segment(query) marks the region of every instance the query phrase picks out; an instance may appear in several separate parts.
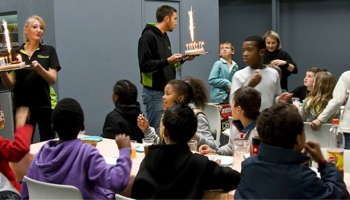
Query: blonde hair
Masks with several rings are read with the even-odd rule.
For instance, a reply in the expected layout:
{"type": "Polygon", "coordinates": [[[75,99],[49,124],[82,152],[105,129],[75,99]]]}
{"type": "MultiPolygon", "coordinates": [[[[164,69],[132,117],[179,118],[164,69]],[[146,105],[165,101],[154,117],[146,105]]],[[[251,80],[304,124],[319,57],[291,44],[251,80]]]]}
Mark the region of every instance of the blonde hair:
{"type": "Polygon", "coordinates": [[[266,42],[266,38],[268,38],[268,37],[273,39],[277,41],[278,45],[277,44],[277,49],[281,49],[282,47],[282,43],[280,37],[278,33],[272,30],[270,30],[266,32],[263,36],[264,41],[266,42]]]}
{"type": "MultiPolygon", "coordinates": [[[[25,23],[23,30],[23,36],[24,42],[28,42],[29,40],[27,34],[25,32],[26,29],[29,28],[30,25],[36,20],[38,20],[40,24],[43,28],[44,34],[46,31],[46,25],[44,21],[40,16],[36,15],[31,15],[33,16],[28,17],[25,23]]],[[[43,44],[44,44],[43,40],[39,41],[43,44]]]]}
{"type": "Polygon", "coordinates": [[[306,113],[307,115],[312,112],[315,113],[316,117],[324,110],[328,103],[332,98],[332,94],[336,83],[335,77],[329,72],[322,71],[317,73],[316,74],[314,82],[314,87],[305,100],[305,102],[309,104],[308,105],[306,109],[306,113]]]}

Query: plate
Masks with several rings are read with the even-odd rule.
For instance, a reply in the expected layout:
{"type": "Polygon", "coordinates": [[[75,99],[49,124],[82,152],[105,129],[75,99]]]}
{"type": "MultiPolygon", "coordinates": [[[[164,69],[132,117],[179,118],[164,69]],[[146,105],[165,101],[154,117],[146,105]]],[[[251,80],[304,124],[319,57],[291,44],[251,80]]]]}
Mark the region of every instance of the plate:
{"type": "Polygon", "coordinates": [[[109,164],[115,166],[116,165],[118,156],[114,156],[116,157],[104,157],[105,160],[107,164],[109,164]]]}
{"type": "Polygon", "coordinates": [[[243,158],[246,159],[250,157],[250,153],[247,153],[243,155],[243,158]]]}
{"type": "Polygon", "coordinates": [[[13,69],[9,69],[1,70],[0,68],[0,72],[7,72],[14,71],[22,69],[31,67],[33,65],[25,65],[24,67],[13,69]]]}
{"type": "Polygon", "coordinates": [[[143,145],[137,145],[136,148],[136,152],[140,153],[144,153],[144,149],[143,145]]]}
{"type": "Polygon", "coordinates": [[[102,137],[98,136],[85,136],[82,138],[80,139],[87,140],[93,140],[98,142],[102,141],[102,137]]]}
{"type": "Polygon", "coordinates": [[[228,166],[232,165],[233,161],[233,157],[231,156],[215,156],[212,160],[214,161],[221,160],[221,165],[224,166],[228,166]]]}

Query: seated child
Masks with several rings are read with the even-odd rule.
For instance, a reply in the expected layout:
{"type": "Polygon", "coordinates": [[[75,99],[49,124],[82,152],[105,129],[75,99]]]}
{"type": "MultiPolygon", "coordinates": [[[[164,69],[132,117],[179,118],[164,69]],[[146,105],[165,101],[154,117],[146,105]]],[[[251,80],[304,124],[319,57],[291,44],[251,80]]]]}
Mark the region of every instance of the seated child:
{"type": "MultiPolygon", "coordinates": [[[[216,149],[216,144],[213,136],[212,135],[207,117],[202,111],[202,110],[207,102],[207,94],[204,82],[198,79],[187,76],[185,80],[178,80],[176,79],[169,81],[164,90],[163,103],[163,109],[166,110],[172,106],[176,103],[185,105],[194,104],[192,107],[196,115],[198,123],[196,133],[193,139],[197,141],[197,145],[198,147],[203,144],[206,144],[212,148],[216,149]]],[[[156,143],[162,144],[164,141],[163,139],[164,127],[160,121],[160,136],[156,135],[154,128],[149,126],[147,119],[143,115],[139,115],[138,120],[138,125],[139,127],[147,138],[154,138],[156,143]]]]}
{"type": "Polygon", "coordinates": [[[232,190],[236,188],[240,180],[239,172],[233,170],[229,167],[222,167],[214,161],[211,161],[206,157],[199,154],[193,154],[190,150],[187,143],[195,134],[197,125],[197,119],[192,109],[184,105],[177,104],[166,110],[163,117],[164,131],[164,138],[167,145],[154,145],[150,146],[147,154],[141,163],[140,168],[133,184],[131,197],[137,199],[202,199],[205,190],[215,189],[232,190]]]}
{"type": "Polygon", "coordinates": [[[321,69],[317,67],[312,67],[307,69],[306,74],[304,80],[304,85],[302,86],[300,86],[294,89],[291,93],[293,93],[293,97],[298,98],[300,102],[304,102],[303,101],[311,91],[312,91],[315,77],[318,72],[321,72],[321,69]]]}
{"type": "Polygon", "coordinates": [[[256,120],[260,112],[259,111],[261,103],[261,96],[260,92],[253,88],[245,86],[238,89],[234,94],[232,102],[232,112],[234,131],[230,133],[230,135],[228,143],[215,150],[211,148],[207,145],[200,146],[199,150],[200,154],[215,153],[222,155],[234,156],[234,149],[233,147],[234,143],[234,138],[247,139],[251,141],[253,136],[252,131],[255,128],[256,120]]]}
{"type": "Polygon", "coordinates": [[[106,117],[104,123],[102,137],[107,138],[114,139],[117,134],[123,133],[130,136],[130,140],[135,140],[140,143],[142,143],[143,134],[141,130],[137,127],[137,117],[141,112],[139,103],[137,99],[138,92],[136,86],[128,80],[119,80],[114,86],[112,96],[112,100],[115,106],[114,110],[109,113],[106,117]]]}
{"type": "Polygon", "coordinates": [[[335,167],[333,163],[328,163],[324,158],[321,152],[319,144],[311,141],[305,142],[305,138],[304,125],[300,115],[294,105],[288,104],[278,104],[262,111],[257,121],[257,130],[262,143],[260,144],[259,155],[248,158],[242,162],[241,181],[235,193],[235,199],[347,199],[350,197],[340,171],[335,167]],[[303,164],[310,161],[311,158],[302,153],[303,149],[310,154],[313,160],[318,163],[318,168],[321,178],[318,178],[316,172],[303,164]]]}
{"type": "MultiPolygon", "coordinates": [[[[115,139],[118,147],[120,151],[116,166],[107,164],[96,148],[89,144],[83,143],[77,138],[79,131],[84,130],[84,114],[80,105],[76,100],[69,98],[63,98],[57,105],[52,114],[53,130],[59,135],[59,140],[51,140],[46,143],[35,156],[33,160],[27,175],[30,178],[40,181],[58,184],[73,185],[79,189],[84,199],[114,199],[114,194],[125,189],[129,181],[129,177],[131,169],[131,148],[129,136],[122,134],[117,135],[115,139]]],[[[21,193],[22,199],[29,199],[28,190],[25,180],[23,180],[21,193]]]]}
{"type": "MultiPolygon", "coordinates": [[[[14,139],[12,142],[0,136],[0,173],[4,175],[11,183],[14,188],[19,192],[21,191],[21,185],[16,181],[16,177],[14,172],[10,166],[9,167],[9,162],[19,162],[30,150],[31,139],[32,137],[33,126],[25,123],[27,119],[28,113],[28,107],[21,107],[17,109],[16,116],[16,130],[14,135],[14,139]]],[[[0,115],[4,115],[2,111],[0,111],[0,115]]]]}
{"type": "MultiPolygon", "coordinates": [[[[316,75],[314,83],[313,89],[309,94],[304,101],[304,104],[302,109],[301,110],[301,115],[304,121],[307,122],[311,122],[316,119],[317,119],[318,115],[322,113],[322,112],[326,107],[328,103],[332,98],[332,94],[336,84],[336,81],[334,77],[330,72],[324,71],[322,72],[318,72],[316,75]]],[[[326,121],[330,123],[331,123],[334,117],[338,118],[340,112],[337,112],[326,121]]]]}
{"type": "Polygon", "coordinates": [[[208,79],[209,84],[212,86],[210,96],[210,101],[216,103],[225,103],[225,104],[229,103],[229,98],[231,87],[231,82],[233,74],[239,69],[237,63],[232,60],[232,56],[233,56],[235,52],[234,47],[231,42],[227,41],[222,41],[219,46],[219,52],[220,60],[216,61],[213,66],[208,79]]]}

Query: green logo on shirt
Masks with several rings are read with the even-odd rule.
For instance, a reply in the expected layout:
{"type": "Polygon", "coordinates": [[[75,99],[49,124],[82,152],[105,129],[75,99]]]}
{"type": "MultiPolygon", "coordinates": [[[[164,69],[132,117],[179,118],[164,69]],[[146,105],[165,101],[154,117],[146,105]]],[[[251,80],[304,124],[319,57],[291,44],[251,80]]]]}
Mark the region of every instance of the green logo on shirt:
{"type": "Polygon", "coordinates": [[[38,54],[38,58],[49,58],[49,56],[39,55],[38,54]]]}
{"type": "Polygon", "coordinates": [[[171,46],[168,46],[168,49],[171,50],[171,46]]]}

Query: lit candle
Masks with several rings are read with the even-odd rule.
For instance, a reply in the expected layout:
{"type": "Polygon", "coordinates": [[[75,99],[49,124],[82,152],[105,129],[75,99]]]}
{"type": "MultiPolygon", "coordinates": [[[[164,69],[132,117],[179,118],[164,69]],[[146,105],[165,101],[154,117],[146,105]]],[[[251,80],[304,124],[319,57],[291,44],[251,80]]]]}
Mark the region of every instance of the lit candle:
{"type": "Polygon", "coordinates": [[[17,56],[17,59],[21,64],[22,60],[21,55],[19,53],[17,56]]]}
{"type": "Polygon", "coordinates": [[[3,19],[3,24],[2,24],[4,28],[4,32],[6,44],[9,56],[9,60],[11,64],[12,63],[11,48],[9,33],[7,26],[7,22],[3,19]]]}

